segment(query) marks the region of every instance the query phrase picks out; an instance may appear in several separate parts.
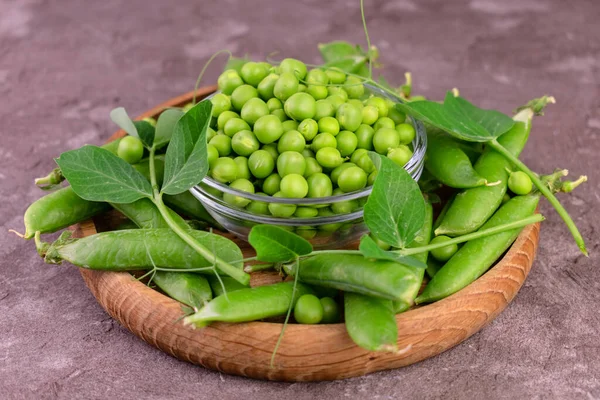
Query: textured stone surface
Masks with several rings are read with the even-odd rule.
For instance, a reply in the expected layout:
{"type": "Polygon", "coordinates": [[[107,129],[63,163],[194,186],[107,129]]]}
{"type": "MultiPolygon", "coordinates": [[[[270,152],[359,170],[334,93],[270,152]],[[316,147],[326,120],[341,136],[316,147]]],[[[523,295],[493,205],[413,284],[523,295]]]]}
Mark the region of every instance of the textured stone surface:
{"type": "MultiPolygon", "coordinates": [[[[548,93],[557,96],[558,104],[535,122],[532,137],[522,159],[535,170],[548,172],[555,167],[568,168],[573,174],[588,173],[591,182],[564,201],[588,241],[591,258],[581,257],[559,218],[545,202],[541,209],[548,219],[543,225],[539,254],[528,280],[513,304],[489,326],[459,346],[435,358],[410,367],[343,381],[308,384],[269,383],[223,375],[177,360],[150,347],[114,322],[96,303],[73,266],[45,266],[37,256],[33,245],[5,232],[9,228],[22,229],[22,215],[28,204],[43,194],[32,185],[33,178],[53,168],[52,156],[85,143],[102,143],[116,127],[107,119],[110,108],[123,104],[133,115],[191,88],[208,55],[222,48],[259,58],[277,49],[280,54],[318,63],[317,43],[334,39],[363,42],[358,1],[200,1],[152,2],[137,0],[76,1],[0,0],[0,224],[3,233],[0,260],[0,398],[242,398],[250,399],[313,398],[600,398],[600,316],[600,288],[598,224],[600,220],[600,192],[597,154],[600,150],[600,2],[547,0],[365,1],[372,40],[380,47],[388,78],[399,84],[405,70],[413,71],[417,93],[440,98],[447,89],[457,86],[465,96],[479,104],[508,112],[531,98],[548,93]]],[[[215,81],[218,65],[209,70],[206,83],[215,81]]]]}

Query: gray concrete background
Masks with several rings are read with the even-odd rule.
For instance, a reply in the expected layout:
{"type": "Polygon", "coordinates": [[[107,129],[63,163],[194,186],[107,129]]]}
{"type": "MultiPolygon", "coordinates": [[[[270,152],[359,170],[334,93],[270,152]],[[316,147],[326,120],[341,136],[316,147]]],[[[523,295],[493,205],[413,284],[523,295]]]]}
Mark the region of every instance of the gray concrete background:
{"type": "MultiPolygon", "coordinates": [[[[210,54],[224,48],[259,59],[276,49],[280,54],[318,63],[317,43],[338,38],[363,43],[358,1],[160,1],[126,0],[86,1],[0,0],[0,223],[2,227],[0,257],[0,398],[150,398],[244,398],[248,399],[369,398],[554,398],[585,399],[600,398],[600,316],[600,275],[598,268],[599,179],[597,154],[600,150],[600,3],[596,0],[431,0],[365,1],[372,41],[379,46],[389,81],[400,84],[404,71],[413,71],[416,92],[440,98],[447,89],[458,86],[464,96],[481,105],[508,112],[532,98],[548,93],[556,96],[558,103],[535,121],[531,139],[522,159],[535,170],[546,173],[556,167],[567,168],[575,175],[587,173],[591,182],[563,201],[588,241],[591,258],[581,257],[559,218],[545,202],[541,210],[549,218],[543,225],[539,254],[529,278],[513,304],[489,326],[459,346],[435,358],[410,367],[337,382],[298,384],[262,382],[220,374],[177,360],[143,343],[108,317],[87,290],[74,266],[46,266],[37,256],[33,245],[5,232],[9,228],[22,229],[22,215],[28,204],[43,194],[33,186],[33,178],[53,168],[52,156],[87,143],[101,144],[116,128],[108,119],[109,109],[122,104],[133,115],[193,87],[195,78],[210,54]]],[[[214,82],[218,67],[211,69],[206,84],[214,82]]]]}

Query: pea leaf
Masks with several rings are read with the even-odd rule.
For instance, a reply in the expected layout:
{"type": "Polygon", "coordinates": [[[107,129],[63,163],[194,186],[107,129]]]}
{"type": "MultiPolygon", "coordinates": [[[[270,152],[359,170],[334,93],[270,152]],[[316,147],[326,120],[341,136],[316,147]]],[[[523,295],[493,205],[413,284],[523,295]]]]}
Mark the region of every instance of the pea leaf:
{"type": "Polygon", "coordinates": [[[335,67],[347,72],[356,74],[367,77],[369,72],[368,67],[367,67],[369,59],[368,54],[364,52],[360,46],[351,44],[344,41],[334,41],[329,43],[321,44],[318,46],[326,67],[335,67]]]}
{"type": "Polygon", "coordinates": [[[208,171],[206,133],[212,111],[212,103],[206,100],[197,104],[181,117],[175,125],[172,137],[165,155],[165,168],[162,191],[166,194],[175,195],[185,192],[202,180],[208,171]]]}
{"type": "Polygon", "coordinates": [[[145,121],[133,121],[129,116],[123,107],[119,107],[111,110],[110,115],[111,120],[131,136],[138,137],[147,148],[151,147],[154,141],[155,131],[154,127],[145,121]]]}
{"type": "Polygon", "coordinates": [[[133,121],[135,126],[139,137],[145,147],[149,148],[153,145],[155,138],[155,128],[149,123],[145,121],[133,121]]]}
{"type": "Polygon", "coordinates": [[[388,158],[369,151],[369,155],[373,160],[379,171],[370,196],[364,207],[364,220],[371,232],[375,237],[396,248],[403,248],[411,243],[422,226],[425,218],[425,203],[418,185],[404,168],[400,167],[388,158]]]}
{"type": "Polygon", "coordinates": [[[401,255],[392,251],[388,251],[381,249],[369,235],[364,235],[361,239],[359,246],[359,250],[365,258],[370,258],[380,260],[394,261],[402,264],[408,266],[421,269],[427,268],[427,264],[420,261],[413,257],[401,255]]]}
{"type": "Polygon", "coordinates": [[[184,113],[181,109],[167,109],[162,112],[159,117],[156,124],[154,144],[157,149],[162,147],[170,141],[177,123],[184,113]]]}
{"type": "Polygon", "coordinates": [[[130,203],[145,197],[152,197],[152,189],[149,181],[129,164],[109,151],[95,146],[86,145],[81,148],[63,153],[55,160],[66,178],[77,195],[86,200],[93,201],[102,201],[116,203],[130,203]]]}
{"type": "Polygon", "coordinates": [[[312,245],[300,236],[276,226],[268,225],[257,225],[252,228],[248,238],[249,242],[256,251],[258,260],[269,262],[285,262],[293,260],[300,256],[312,253],[312,245]]]}
{"type": "Polygon", "coordinates": [[[397,104],[396,107],[401,111],[447,132],[453,136],[465,141],[480,142],[486,142],[496,138],[509,130],[514,124],[512,118],[498,111],[481,109],[475,106],[460,96],[456,97],[451,92],[447,92],[446,97],[443,104],[431,101],[417,101],[397,104]]]}

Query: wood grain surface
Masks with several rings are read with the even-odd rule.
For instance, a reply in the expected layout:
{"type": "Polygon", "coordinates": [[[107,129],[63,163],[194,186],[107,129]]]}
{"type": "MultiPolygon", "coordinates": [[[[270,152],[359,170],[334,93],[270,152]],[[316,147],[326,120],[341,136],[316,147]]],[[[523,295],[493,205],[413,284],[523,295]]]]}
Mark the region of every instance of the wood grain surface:
{"type": "MultiPolygon", "coordinates": [[[[183,311],[180,303],[150,288],[127,273],[106,272],[80,269],[84,281],[101,306],[122,325],[146,342],[177,358],[226,373],[261,379],[285,381],[312,381],[341,379],[409,365],[436,355],[460,343],[481,329],[503,311],[516,295],[528,275],[536,253],[540,227],[539,223],[525,228],[503,259],[475,282],[455,294],[433,304],[414,308],[396,316],[399,333],[397,353],[380,353],[370,352],[355,345],[347,334],[344,324],[316,325],[288,324],[273,365],[270,364],[273,350],[282,328],[282,323],[256,322],[235,324],[215,323],[203,329],[194,329],[181,323],[183,311]]],[[[155,116],[167,108],[186,104],[192,98],[192,92],[171,100],[139,116],[155,116]]],[[[275,273],[253,273],[251,284],[255,286],[271,283],[282,279],[275,273]]],[[[75,227],[75,235],[80,237],[94,234],[97,229],[91,220],[75,227]]],[[[215,87],[199,89],[197,96],[201,98],[213,92],[215,87]]],[[[250,254],[252,249],[242,245],[245,254],[250,254]]],[[[125,132],[119,131],[111,139],[122,136],[125,132]]]]}

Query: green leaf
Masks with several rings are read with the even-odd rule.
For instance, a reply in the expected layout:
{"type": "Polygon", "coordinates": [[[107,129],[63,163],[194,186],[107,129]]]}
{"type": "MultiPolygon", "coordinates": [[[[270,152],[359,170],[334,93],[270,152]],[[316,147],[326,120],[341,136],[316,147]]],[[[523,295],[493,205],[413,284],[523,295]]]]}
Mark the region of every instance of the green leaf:
{"type": "Polygon", "coordinates": [[[110,113],[110,119],[128,134],[132,136],[139,137],[137,130],[132,120],[129,116],[126,111],[123,107],[119,107],[114,109],[110,113]]]}
{"type": "Polygon", "coordinates": [[[364,207],[364,220],[371,232],[375,237],[396,248],[403,248],[411,242],[423,225],[425,217],[425,203],[418,185],[404,168],[400,167],[388,158],[373,152],[368,152],[376,165],[379,164],[379,171],[370,196],[364,207]]]}
{"type": "Polygon", "coordinates": [[[312,245],[300,236],[276,226],[268,225],[257,225],[252,228],[248,238],[249,242],[256,251],[258,260],[268,262],[285,262],[293,260],[299,256],[311,254],[312,250],[312,245]]]}
{"type": "Polygon", "coordinates": [[[456,97],[448,91],[443,104],[431,101],[415,101],[408,103],[400,103],[395,106],[401,111],[445,131],[462,140],[477,142],[486,142],[494,139],[506,132],[515,124],[512,118],[498,111],[480,109],[461,97],[456,97]]]}
{"type": "Polygon", "coordinates": [[[157,121],[155,132],[154,146],[158,149],[169,143],[173,134],[176,125],[179,120],[185,113],[180,109],[167,109],[162,112],[159,117],[157,121]]]}
{"type": "Polygon", "coordinates": [[[154,142],[155,136],[155,129],[152,125],[145,121],[133,121],[134,125],[136,128],[139,137],[146,148],[151,148],[154,142]]]}
{"type": "Polygon", "coordinates": [[[426,264],[413,257],[401,255],[392,251],[386,251],[380,248],[372,238],[368,235],[364,235],[361,239],[359,246],[359,250],[365,258],[370,258],[380,260],[386,260],[398,262],[404,265],[422,269],[428,268],[426,264]]]}
{"type": "Polygon", "coordinates": [[[366,53],[357,45],[354,45],[348,42],[342,41],[333,41],[328,43],[322,43],[318,45],[319,50],[325,63],[334,62],[343,59],[347,58],[351,58],[355,56],[359,56],[366,57],[366,53]]]}
{"type": "Polygon", "coordinates": [[[152,197],[152,188],[147,179],[129,164],[109,151],[95,146],[86,145],[81,148],[63,153],[55,160],[76,194],[87,201],[100,201],[116,203],[130,203],[145,197],[152,197]]]}
{"type": "Polygon", "coordinates": [[[161,192],[166,194],[175,195],[186,191],[201,181],[208,172],[206,133],[212,111],[212,103],[206,100],[197,104],[181,117],[175,125],[174,131],[165,156],[165,172],[161,192]]]}
{"type": "Polygon", "coordinates": [[[229,58],[223,70],[224,71],[231,69],[235,70],[239,74],[243,65],[250,61],[250,59],[248,55],[245,56],[241,58],[237,57],[233,57],[233,56],[229,58]]]}

